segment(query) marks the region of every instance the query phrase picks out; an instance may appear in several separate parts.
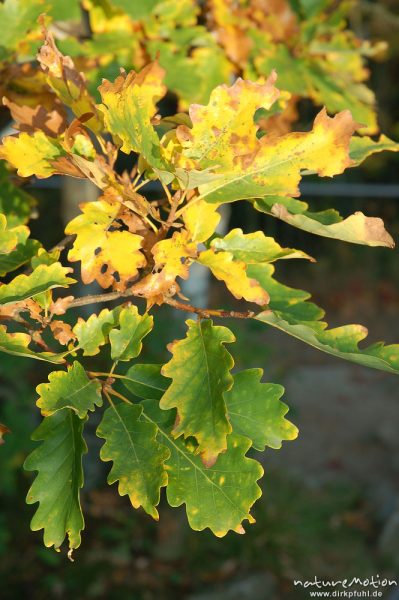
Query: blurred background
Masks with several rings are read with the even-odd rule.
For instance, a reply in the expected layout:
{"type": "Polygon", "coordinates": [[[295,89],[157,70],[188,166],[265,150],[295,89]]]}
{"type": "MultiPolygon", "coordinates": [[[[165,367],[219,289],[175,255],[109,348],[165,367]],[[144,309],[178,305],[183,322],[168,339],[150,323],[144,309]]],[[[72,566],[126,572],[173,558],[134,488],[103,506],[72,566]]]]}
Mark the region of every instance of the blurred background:
{"type": "MultiPolygon", "coordinates": [[[[106,486],[107,467],[96,460],[100,442],[94,435],[95,423],[89,431],[85,490],[82,498],[86,522],[82,546],[75,554],[75,562],[42,546],[42,532],[28,533],[34,509],[23,502],[32,476],[22,470],[23,459],[33,446],[29,436],[38,419],[35,403],[35,386],[45,380],[50,369],[46,364],[2,354],[0,366],[0,420],[12,429],[0,451],[0,564],[1,598],[83,598],[223,600],[273,600],[310,597],[293,586],[293,579],[387,576],[399,578],[399,409],[398,384],[395,376],[343,362],[321,353],[259,323],[228,322],[237,339],[234,355],[238,368],[263,367],[265,380],[285,385],[285,400],[290,408],[289,418],[300,428],[300,439],[256,457],[264,464],[263,495],[253,509],[256,524],[248,527],[245,537],[231,533],[219,540],[208,532],[193,532],[188,528],[183,509],[170,509],[162,498],[159,524],[140,511],[133,510],[126,497],[120,499],[115,486],[106,486]]],[[[398,249],[371,248],[315,237],[256,212],[242,202],[235,204],[228,218],[230,228],[241,227],[248,232],[261,229],[284,245],[303,249],[317,259],[316,265],[286,260],[276,273],[283,283],[311,291],[315,302],[325,308],[330,326],[358,321],[370,329],[369,341],[399,341],[399,270],[398,249]]],[[[399,182],[397,157],[383,154],[371,158],[361,167],[326,183],[307,181],[302,188],[303,198],[317,211],[334,206],[344,217],[360,209],[370,216],[381,216],[394,239],[399,240],[399,182]]],[[[387,39],[390,48],[386,60],[372,64],[371,88],[376,91],[382,132],[399,140],[399,1],[385,0],[378,2],[361,1],[369,39],[387,39]]],[[[62,191],[57,179],[30,183],[29,190],[39,201],[40,220],[32,222],[32,237],[41,239],[49,249],[63,237],[62,191]]],[[[165,345],[182,334],[184,317],[163,309],[157,311],[158,328],[147,340],[141,362],[163,362],[169,358],[165,345]]],[[[211,282],[210,306],[233,307],[219,282],[211,282]]],[[[399,588],[385,593],[384,598],[398,600],[399,588]]],[[[102,354],[92,358],[97,371],[101,370],[102,354]]],[[[352,25],[356,31],[358,14],[354,13],[352,25]]],[[[306,121],[307,107],[301,111],[306,121]]]]}

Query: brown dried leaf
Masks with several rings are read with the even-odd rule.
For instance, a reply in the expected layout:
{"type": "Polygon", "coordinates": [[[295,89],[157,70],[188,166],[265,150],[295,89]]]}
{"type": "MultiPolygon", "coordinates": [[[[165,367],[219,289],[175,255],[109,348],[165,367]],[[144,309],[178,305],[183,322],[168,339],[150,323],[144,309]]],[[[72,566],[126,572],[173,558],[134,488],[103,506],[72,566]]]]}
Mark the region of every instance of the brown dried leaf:
{"type": "Polygon", "coordinates": [[[70,325],[60,320],[56,320],[51,322],[49,326],[55,338],[60,344],[64,345],[68,345],[69,342],[76,339],[76,335],[74,334],[70,325]]]}

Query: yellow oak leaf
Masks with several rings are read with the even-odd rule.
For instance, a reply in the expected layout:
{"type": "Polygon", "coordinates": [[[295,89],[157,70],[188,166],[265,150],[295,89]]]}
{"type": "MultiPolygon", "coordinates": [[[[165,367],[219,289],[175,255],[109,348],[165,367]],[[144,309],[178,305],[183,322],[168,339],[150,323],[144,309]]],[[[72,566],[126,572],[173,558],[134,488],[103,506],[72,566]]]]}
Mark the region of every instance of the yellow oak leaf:
{"type": "Polygon", "coordinates": [[[201,264],[208,267],[216,278],[224,282],[231,293],[238,299],[244,299],[262,306],[269,302],[269,296],[256,280],[248,277],[246,270],[246,265],[243,261],[235,260],[233,256],[230,252],[215,252],[212,248],[200,253],[197,261],[201,264]]]}
{"type": "Polygon", "coordinates": [[[151,300],[152,303],[157,302],[162,303],[164,294],[171,296],[180,290],[176,280],[177,277],[187,279],[189,274],[189,261],[196,256],[196,243],[190,241],[190,235],[185,229],[174,233],[171,238],[157,242],[152,248],[152,252],[154,259],[154,271],[133,287],[135,292],[151,300]]]}
{"type": "Polygon", "coordinates": [[[194,105],[190,109],[192,128],[182,125],[177,128],[176,133],[181,145],[181,153],[175,152],[173,159],[177,167],[189,172],[209,170],[209,177],[203,176],[198,185],[200,198],[212,203],[221,203],[244,199],[257,198],[269,195],[294,197],[299,195],[299,183],[304,172],[318,174],[322,176],[332,176],[340,173],[353,164],[349,154],[349,146],[352,135],[359,127],[347,110],[330,118],[324,108],[317,116],[311,131],[279,135],[275,132],[257,138],[258,125],[253,121],[257,109],[270,107],[279,94],[274,85],[274,73],[264,85],[239,80],[230,88],[223,85],[214,90],[207,106],[194,105]]]}
{"type": "Polygon", "coordinates": [[[164,168],[164,163],[161,157],[161,151],[158,137],[150,121],[157,111],[156,103],[165,95],[167,89],[163,82],[164,70],[155,62],[148,65],[139,73],[132,71],[128,75],[124,73],[117,77],[113,83],[105,80],[99,88],[103,104],[98,107],[103,114],[106,127],[121,144],[121,150],[126,153],[133,151],[141,154],[150,165],[156,168],[164,168]]]}
{"type": "Polygon", "coordinates": [[[161,268],[166,277],[173,279],[180,277],[184,279],[188,277],[189,266],[185,261],[185,259],[194,257],[196,253],[196,244],[190,241],[189,232],[182,230],[174,233],[172,237],[161,241],[154,245],[152,251],[155,263],[155,269],[161,268]]]}
{"type": "Polygon", "coordinates": [[[41,131],[37,131],[32,136],[26,133],[22,133],[17,136],[9,136],[5,138],[0,149],[0,157],[7,160],[11,165],[17,169],[18,175],[25,177],[35,175],[39,178],[46,178],[58,172],[57,168],[52,163],[61,157],[66,156],[66,153],[59,141],[54,138],[50,138],[41,131]]]}
{"type": "Polygon", "coordinates": [[[190,107],[189,112],[192,123],[192,128],[182,125],[177,128],[177,136],[183,148],[183,157],[180,166],[194,165],[197,161],[201,169],[216,165],[230,168],[234,165],[236,157],[247,156],[256,150],[258,146],[256,135],[259,126],[254,122],[253,115],[258,108],[269,109],[277,99],[280,91],[274,86],[277,77],[274,71],[265,83],[256,83],[239,79],[230,87],[223,85],[218,86],[212,91],[208,105],[204,106],[195,104],[190,107]]]}
{"type": "Polygon", "coordinates": [[[220,215],[217,211],[217,206],[210,204],[201,199],[190,204],[188,204],[186,209],[183,214],[183,219],[186,227],[192,239],[198,243],[206,241],[214,232],[220,220],[220,215]]]}
{"type": "Polygon", "coordinates": [[[146,259],[140,250],[143,237],[128,231],[110,230],[122,206],[118,203],[111,204],[101,199],[99,200],[81,205],[82,214],[71,221],[65,230],[68,235],[76,234],[76,239],[68,257],[70,261],[81,261],[82,281],[87,284],[95,280],[105,289],[112,284],[116,290],[124,290],[128,282],[136,277],[139,269],[146,264],[146,259]]]}

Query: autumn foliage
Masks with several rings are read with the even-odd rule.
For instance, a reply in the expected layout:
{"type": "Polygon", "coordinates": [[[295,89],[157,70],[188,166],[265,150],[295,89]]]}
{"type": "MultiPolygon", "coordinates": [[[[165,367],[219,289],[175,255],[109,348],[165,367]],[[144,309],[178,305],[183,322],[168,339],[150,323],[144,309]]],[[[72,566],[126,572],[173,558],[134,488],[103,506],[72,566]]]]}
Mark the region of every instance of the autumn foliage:
{"type": "MultiPolygon", "coordinates": [[[[335,209],[318,212],[299,199],[301,178],[311,175],[330,178],[356,166],[378,151],[398,151],[399,145],[384,136],[368,138],[378,132],[373,93],[367,88],[364,58],[381,51],[382,46],[359,41],[345,23],[346,2],[337,10],[327,1],[247,0],[209,0],[208,4],[150,0],[81,3],[90,24],[89,36],[59,35],[60,23],[67,22],[63,2],[8,0],[0,6],[0,17],[14,27],[13,37],[2,41],[3,100],[18,133],[4,137],[1,148],[0,239],[0,351],[52,363],[55,369],[37,389],[37,406],[44,418],[32,437],[39,443],[24,463],[27,470],[37,472],[26,501],[39,504],[32,521],[32,530],[44,529],[44,545],[59,548],[67,536],[70,550],[79,547],[84,523],[80,502],[85,426],[93,411],[103,411],[97,434],[104,441],[99,458],[111,464],[107,481],[156,520],[162,487],[171,506],[185,505],[190,526],[196,530],[209,528],[219,537],[232,530],[243,534],[243,521],[254,522],[249,510],[260,495],[261,465],[247,451],[281,447],[283,441],[294,440],[299,432],[288,418],[281,385],[263,382],[261,368],[234,372],[234,336],[228,327],[212,321],[230,318],[252,319],[278,329],[322,351],[356,363],[399,374],[399,345],[358,346],[368,333],[360,324],[328,329],[323,310],[309,300],[309,293],[285,286],[274,278],[274,261],[290,259],[314,260],[302,250],[284,247],[262,231],[247,233],[237,228],[222,236],[217,233],[221,204],[243,200],[259,211],[315,235],[360,244],[393,248],[394,242],[381,221],[358,212],[343,219],[335,209]],[[80,204],[80,213],[66,225],[64,238],[53,250],[30,238],[28,225],[35,200],[22,188],[24,178],[46,179],[56,174],[90,181],[98,190],[98,199],[80,204]],[[145,337],[157,328],[157,309],[164,304],[198,317],[186,321],[186,337],[169,344],[170,360],[164,365],[137,363],[145,337]],[[206,268],[243,307],[238,310],[193,306],[180,289],[195,262],[206,268]],[[309,131],[296,131],[299,98],[309,98],[320,108],[309,131]],[[105,372],[90,371],[90,360],[106,347],[109,367],[105,372]],[[180,111],[174,115],[159,114],[159,102],[174,93],[180,111]],[[121,153],[132,157],[133,170],[120,173],[115,163],[121,153]],[[145,187],[154,182],[161,193],[157,200],[150,200],[145,187]],[[104,291],[93,294],[84,290],[93,281],[104,291]],[[93,313],[85,319],[78,309],[93,304],[93,313]],[[27,58],[40,45],[35,63],[27,58]],[[101,308],[100,304],[113,301],[113,308],[101,308]]],[[[80,6],[68,3],[74,19],[80,17],[80,6]]]]}

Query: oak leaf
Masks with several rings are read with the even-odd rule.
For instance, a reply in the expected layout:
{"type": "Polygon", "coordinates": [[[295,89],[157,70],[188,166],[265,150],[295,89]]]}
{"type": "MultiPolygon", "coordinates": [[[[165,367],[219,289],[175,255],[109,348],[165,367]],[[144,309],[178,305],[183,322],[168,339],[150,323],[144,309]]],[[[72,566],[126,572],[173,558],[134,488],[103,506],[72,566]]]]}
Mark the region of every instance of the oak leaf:
{"type": "Polygon", "coordinates": [[[136,306],[133,305],[123,308],[119,316],[119,328],[114,328],[110,331],[109,338],[111,346],[111,358],[115,361],[126,361],[135,358],[141,353],[142,347],[142,339],[151,332],[153,325],[153,316],[146,314],[140,315],[136,306]]]}
{"type": "Polygon", "coordinates": [[[270,302],[268,308],[255,316],[257,320],[274,327],[328,354],[362,365],[393,373],[399,374],[399,344],[384,345],[381,341],[367,347],[359,348],[359,343],[367,337],[368,331],[363,325],[353,324],[327,329],[327,323],[323,321],[324,311],[309,300],[310,294],[281,284],[273,278],[274,267],[269,264],[249,265],[248,271],[270,295],[270,302]]]}
{"type": "Polygon", "coordinates": [[[26,500],[28,504],[39,502],[39,506],[31,522],[32,531],[44,530],[44,542],[45,546],[59,549],[67,535],[70,550],[78,548],[81,542],[81,532],[84,527],[84,521],[80,503],[80,490],[83,484],[82,456],[88,450],[82,434],[85,420],[79,419],[71,410],[65,409],[45,418],[32,435],[32,440],[43,442],[27,458],[24,464],[24,468],[29,471],[38,471],[37,475],[28,492],[26,500]]]}
{"type": "Polygon", "coordinates": [[[78,340],[78,348],[83,350],[83,356],[94,356],[100,352],[100,347],[109,342],[109,334],[113,327],[117,325],[119,317],[120,309],[116,308],[112,310],[104,309],[98,314],[94,313],[85,321],[81,316],[73,327],[73,332],[78,340]]]}
{"type": "Polygon", "coordinates": [[[82,214],[71,221],[65,229],[67,235],[76,234],[76,239],[73,246],[68,255],[70,261],[81,261],[81,272],[83,282],[87,284],[95,280],[104,288],[114,285],[115,289],[120,290],[125,289],[128,282],[134,280],[138,273],[138,269],[146,265],[146,260],[140,249],[142,245],[142,237],[128,231],[111,230],[112,226],[117,217],[121,206],[118,202],[112,204],[104,200],[100,200],[81,205],[82,214]]]}
{"type": "Polygon", "coordinates": [[[154,168],[163,170],[166,166],[162,159],[159,139],[151,122],[156,112],[156,103],[166,94],[166,87],[162,82],[164,71],[157,63],[150,63],[139,74],[132,71],[127,75],[123,73],[112,83],[105,80],[99,88],[103,104],[98,107],[103,114],[106,127],[121,144],[121,150],[128,154],[133,151],[138,153],[154,168]]]}
{"type": "Polygon", "coordinates": [[[73,332],[70,324],[67,323],[60,320],[55,320],[57,321],[52,321],[49,325],[55,339],[62,345],[68,345],[71,340],[76,340],[76,336],[73,332]]]}
{"type": "Polygon", "coordinates": [[[234,255],[230,252],[221,251],[216,253],[213,249],[209,249],[200,253],[197,262],[209,268],[215,277],[224,282],[231,293],[238,299],[244,299],[262,306],[268,303],[269,298],[267,293],[258,283],[255,279],[248,276],[247,271],[247,265],[242,261],[234,259],[234,255]]]}
{"type": "Polygon", "coordinates": [[[96,406],[102,406],[101,385],[99,380],[89,379],[82,365],[76,361],[65,371],[55,371],[49,374],[49,383],[45,383],[38,385],[36,389],[39,396],[37,401],[37,405],[41,410],[43,416],[49,416],[66,408],[74,411],[81,420],[87,416],[88,411],[94,411],[96,406]]]}
{"type": "Polygon", "coordinates": [[[266,446],[276,449],[281,448],[282,440],[294,440],[298,434],[298,428],[284,417],[289,409],[280,399],[284,392],[284,388],[279,385],[260,382],[263,373],[263,369],[248,369],[235,374],[233,386],[224,396],[230,421],[234,432],[249,437],[255,450],[264,451],[266,446]]]}
{"type": "Polygon", "coordinates": [[[160,489],[166,485],[168,478],[164,463],[170,455],[170,451],[156,440],[157,428],[154,424],[141,421],[142,406],[138,405],[115,404],[106,410],[96,433],[98,437],[105,439],[105,442],[101,449],[100,456],[103,461],[114,461],[107,480],[109,484],[119,481],[118,490],[121,496],[128,495],[134,508],[142,506],[147,513],[157,520],[159,516],[156,507],[160,499],[160,489]]]}
{"type": "Polygon", "coordinates": [[[162,374],[172,379],[172,382],[160,401],[161,408],[165,410],[177,407],[177,418],[173,433],[176,438],[183,434],[185,438],[193,435],[198,441],[198,451],[205,465],[213,465],[218,455],[227,448],[227,435],[232,431],[227,416],[223,393],[232,387],[233,380],[230,371],[234,363],[231,356],[223,345],[235,341],[235,337],[229,329],[219,326],[214,326],[211,320],[197,321],[187,320],[187,337],[168,346],[173,357],[162,369],[162,374]]]}

